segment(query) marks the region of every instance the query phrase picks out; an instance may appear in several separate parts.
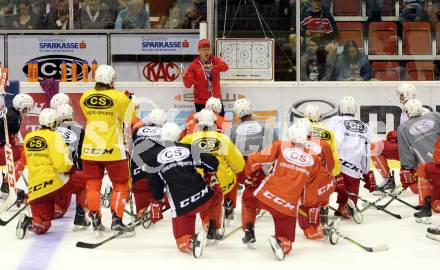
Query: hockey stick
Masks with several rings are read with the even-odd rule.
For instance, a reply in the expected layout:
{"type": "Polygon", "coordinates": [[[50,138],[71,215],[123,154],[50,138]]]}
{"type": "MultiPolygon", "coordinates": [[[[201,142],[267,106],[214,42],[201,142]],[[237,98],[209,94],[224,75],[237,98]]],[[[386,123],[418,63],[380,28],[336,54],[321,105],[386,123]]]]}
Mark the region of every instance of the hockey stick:
{"type": "Polygon", "coordinates": [[[0,219],[0,226],[5,226],[9,223],[16,217],[24,210],[28,207],[28,204],[25,204],[22,208],[17,211],[14,215],[9,218],[10,219],[4,220],[0,219]]]}
{"type": "MultiPolygon", "coordinates": [[[[405,205],[409,207],[414,209],[415,210],[420,210],[420,206],[415,206],[399,198],[398,195],[396,195],[391,192],[389,192],[389,193],[379,189],[376,189],[376,191],[379,191],[382,195],[386,195],[405,205]]],[[[366,182],[365,179],[361,178],[362,181],[365,182],[366,182]]],[[[400,192],[399,195],[401,194],[400,192]]]]}
{"type": "MultiPolygon", "coordinates": [[[[368,252],[378,252],[385,251],[389,250],[389,247],[385,244],[374,246],[373,247],[365,246],[358,242],[347,236],[346,236],[339,232],[339,229],[334,228],[336,227],[331,227],[330,230],[330,232],[338,236],[355,245],[368,252]]],[[[298,213],[304,216],[304,217],[308,217],[308,214],[302,210],[300,209],[298,209],[298,213]]]]}
{"type": "MultiPolygon", "coordinates": [[[[13,154],[9,139],[8,127],[7,122],[7,108],[4,106],[1,110],[1,118],[3,118],[5,141],[4,147],[6,163],[8,171],[7,175],[8,179],[9,187],[9,194],[5,201],[0,206],[0,215],[2,214],[13,205],[14,205],[17,199],[16,187],[15,170],[13,154]]],[[[0,94],[4,100],[6,94],[5,90],[5,86],[8,80],[8,70],[5,68],[0,68],[0,94]]]]}
{"type": "MultiPolygon", "coordinates": [[[[123,235],[126,233],[132,232],[135,228],[150,220],[150,217],[148,213],[146,217],[137,219],[134,224],[130,223],[131,224],[127,224],[127,229],[119,231],[115,234],[107,238],[100,242],[96,243],[89,243],[80,241],[76,243],[76,247],[90,249],[94,249],[106,243],[123,235]]],[[[163,212],[167,211],[170,208],[166,208],[163,212]]]]}
{"type": "MultiPolygon", "coordinates": [[[[400,188],[401,186],[402,185],[398,185],[397,187],[390,192],[385,194],[380,195],[380,197],[371,203],[373,204],[377,204],[388,197],[391,194],[395,194],[394,192],[400,188]]],[[[372,205],[369,204],[364,202],[367,205],[359,212],[364,212],[369,209],[372,205]]],[[[397,197],[398,196],[403,192],[403,189],[396,193],[397,197]]],[[[384,205],[384,207],[388,206],[394,199],[393,199],[388,202],[388,203],[384,205]]]]}
{"type": "MultiPolygon", "coordinates": [[[[392,216],[398,219],[402,219],[402,216],[398,214],[393,213],[385,209],[385,207],[391,203],[391,201],[395,200],[395,198],[391,199],[385,206],[377,205],[377,204],[373,202],[369,202],[369,201],[353,193],[347,192],[346,191],[347,195],[352,196],[357,198],[363,202],[367,203],[369,205],[366,207],[373,207],[380,211],[382,211],[387,214],[392,216]]],[[[365,207],[364,209],[366,209],[365,207]]]]}

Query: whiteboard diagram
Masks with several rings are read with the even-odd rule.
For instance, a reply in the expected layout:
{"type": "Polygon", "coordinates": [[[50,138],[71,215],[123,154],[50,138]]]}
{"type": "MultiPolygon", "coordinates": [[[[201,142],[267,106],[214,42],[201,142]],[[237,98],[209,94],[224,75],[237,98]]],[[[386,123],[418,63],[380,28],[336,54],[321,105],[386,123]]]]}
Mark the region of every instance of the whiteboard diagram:
{"type": "Polygon", "coordinates": [[[225,80],[274,80],[274,70],[273,66],[274,62],[274,39],[217,39],[217,54],[226,64],[227,62],[229,68],[227,72],[221,73],[221,78],[225,80]]]}

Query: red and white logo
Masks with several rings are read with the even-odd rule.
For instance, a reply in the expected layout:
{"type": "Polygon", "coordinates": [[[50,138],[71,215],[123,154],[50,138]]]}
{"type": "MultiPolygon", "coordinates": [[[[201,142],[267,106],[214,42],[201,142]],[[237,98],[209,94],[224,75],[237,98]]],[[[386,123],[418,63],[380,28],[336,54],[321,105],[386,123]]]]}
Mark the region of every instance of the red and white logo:
{"type": "Polygon", "coordinates": [[[154,82],[163,81],[167,82],[171,82],[176,80],[179,78],[180,74],[180,69],[178,65],[174,63],[168,62],[151,62],[146,65],[145,66],[143,70],[143,74],[147,81],[154,82]]]}
{"type": "Polygon", "coordinates": [[[304,167],[308,166],[312,166],[314,163],[313,157],[309,154],[306,153],[299,149],[291,148],[287,148],[282,151],[282,153],[284,157],[288,162],[293,164],[296,165],[304,167]]]}

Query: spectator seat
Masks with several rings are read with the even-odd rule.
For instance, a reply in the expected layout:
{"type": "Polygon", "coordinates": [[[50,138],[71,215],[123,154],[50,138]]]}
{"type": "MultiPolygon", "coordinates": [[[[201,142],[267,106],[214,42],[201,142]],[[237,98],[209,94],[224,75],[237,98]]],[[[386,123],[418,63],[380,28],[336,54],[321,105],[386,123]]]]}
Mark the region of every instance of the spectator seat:
{"type": "Polygon", "coordinates": [[[403,54],[408,55],[428,55],[432,54],[431,47],[431,25],[427,22],[405,22],[403,25],[403,54]]]}
{"type": "Polygon", "coordinates": [[[397,40],[397,26],[395,22],[373,22],[369,24],[369,54],[374,55],[396,55],[398,51],[397,40]]]}
{"type": "Polygon", "coordinates": [[[343,45],[346,41],[350,40],[354,40],[360,49],[364,47],[363,36],[363,27],[362,23],[358,22],[337,22],[337,30],[338,28],[336,40],[339,44],[343,45]]]}
{"type": "Polygon", "coordinates": [[[435,65],[431,62],[408,62],[406,65],[406,78],[407,80],[416,81],[429,81],[434,80],[435,65]]]}
{"type": "Polygon", "coordinates": [[[373,78],[382,81],[399,81],[400,79],[400,67],[398,62],[373,62],[372,65],[372,74],[373,78]]]}
{"type": "MultiPolygon", "coordinates": [[[[395,7],[396,0],[382,0],[384,1],[383,6],[381,10],[381,15],[384,16],[395,16],[396,14],[396,5],[395,7]]],[[[367,16],[370,16],[371,14],[371,6],[369,5],[370,1],[365,1],[367,2],[366,6],[367,16]]]]}
{"type": "Polygon", "coordinates": [[[333,0],[333,15],[336,16],[360,16],[361,14],[361,0],[333,0]]]}

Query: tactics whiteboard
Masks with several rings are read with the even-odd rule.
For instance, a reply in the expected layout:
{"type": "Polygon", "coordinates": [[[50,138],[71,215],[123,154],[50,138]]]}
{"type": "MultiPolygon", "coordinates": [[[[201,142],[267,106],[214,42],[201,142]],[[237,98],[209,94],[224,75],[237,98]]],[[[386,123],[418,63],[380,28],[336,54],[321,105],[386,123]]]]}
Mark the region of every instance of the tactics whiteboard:
{"type": "Polygon", "coordinates": [[[221,73],[221,78],[225,80],[274,80],[274,39],[261,39],[217,39],[217,55],[228,64],[229,68],[227,72],[221,73]]]}

